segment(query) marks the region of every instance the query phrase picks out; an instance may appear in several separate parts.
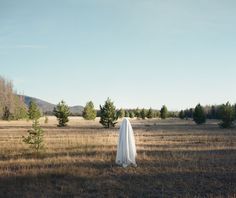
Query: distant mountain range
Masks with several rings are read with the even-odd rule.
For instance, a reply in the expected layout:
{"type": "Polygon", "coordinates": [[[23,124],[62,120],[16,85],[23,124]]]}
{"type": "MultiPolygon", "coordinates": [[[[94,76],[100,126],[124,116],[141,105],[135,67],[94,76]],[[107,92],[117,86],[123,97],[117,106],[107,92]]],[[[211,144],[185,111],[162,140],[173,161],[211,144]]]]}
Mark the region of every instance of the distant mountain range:
{"type": "MultiPolygon", "coordinates": [[[[24,97],[24,101],[27,106],[29,106],[30,101],[34,101],[38,106],[41,111],[45,114],[51,115],[53,111],[53,110],[56,105],[45,101],[40,99],[28,96],[24,96],[26,95],[22,96],[24,97]]],[[[72,106],[70,107],[70,111],[72,115],[82,115],[82,113],[84,109],[84,108],[85,107],[77,105],[79,106],[72,106]]]]}

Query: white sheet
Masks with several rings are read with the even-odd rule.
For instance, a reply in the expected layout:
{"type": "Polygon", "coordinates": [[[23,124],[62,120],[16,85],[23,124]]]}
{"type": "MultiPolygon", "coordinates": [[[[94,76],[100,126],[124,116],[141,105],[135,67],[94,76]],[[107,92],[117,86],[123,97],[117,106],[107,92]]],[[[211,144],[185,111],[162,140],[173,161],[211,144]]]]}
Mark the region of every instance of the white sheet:
{"type": "Polygon", "coordinates": [[[129,118],[124,118],[121,124],[119,132],[119,141],[117,147],[116,163],[119,165],[121,165],[124,167],[126,167],[131,164],[135,166],[138,166],[136,165],[136,161],[135,159],[137,155],[136,150],[134,135],[132,127],[128,119],[129,118]]]}

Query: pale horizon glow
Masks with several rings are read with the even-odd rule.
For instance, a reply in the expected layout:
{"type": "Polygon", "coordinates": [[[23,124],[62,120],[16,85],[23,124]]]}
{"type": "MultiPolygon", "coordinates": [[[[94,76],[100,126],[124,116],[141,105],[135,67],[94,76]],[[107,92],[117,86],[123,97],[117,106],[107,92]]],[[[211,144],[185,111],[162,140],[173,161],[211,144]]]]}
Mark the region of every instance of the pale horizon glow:
{"type": "Polygon", "coordinates": [[[97,109],[109,96],[117,108],[147,108],[160,109],[164,104],[171,110],[177,110],[194,107],[199,103],[206,105],[220,104],[228,102],[236,103],[235,83],[236,63],[236,1],[232,0],[223,1],[219,0],[181,0],[177,1],[173,0],[166,1],[158,0],[123,0],[119,1],[111,0],[93,0],[89,1],[75,0],[34,1],[30,0],[0,0],[0,75],[12,81],[18,93],[38,98],[54,104],[63,99],[69,106],[80,105],[84,106],[91,99],[97,109]]]}

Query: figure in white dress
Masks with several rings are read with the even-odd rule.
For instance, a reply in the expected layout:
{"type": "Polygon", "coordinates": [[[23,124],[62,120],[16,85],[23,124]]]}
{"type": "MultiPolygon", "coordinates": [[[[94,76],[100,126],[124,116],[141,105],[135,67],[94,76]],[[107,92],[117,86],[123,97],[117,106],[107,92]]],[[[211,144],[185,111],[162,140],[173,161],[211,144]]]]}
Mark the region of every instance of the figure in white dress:
{"type": "Polygon", "coordinates": [[[135,159],[137,155],[136,150],[134,135],[132,127],[128,119],[129,118],[124,118],[121,124],[119,132],[119,140],[117,148],[116,163],[123,166],[124,167],[126,167],[131,164],[135,166],[138,166],[136,165],[136,161],[135,159]]]}

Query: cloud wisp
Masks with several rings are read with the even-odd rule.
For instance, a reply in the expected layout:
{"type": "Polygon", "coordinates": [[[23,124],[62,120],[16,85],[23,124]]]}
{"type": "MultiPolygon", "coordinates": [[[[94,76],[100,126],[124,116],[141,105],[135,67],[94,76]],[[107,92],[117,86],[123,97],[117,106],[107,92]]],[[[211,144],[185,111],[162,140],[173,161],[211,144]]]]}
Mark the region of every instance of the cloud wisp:
{"type": "Polygon", "coordinates": [[[0,49],[44,49],[49,47],[46,45],[37,45],[27,44],[23,44],[21,45],[7,46],[0,46],[0,49]]]}

